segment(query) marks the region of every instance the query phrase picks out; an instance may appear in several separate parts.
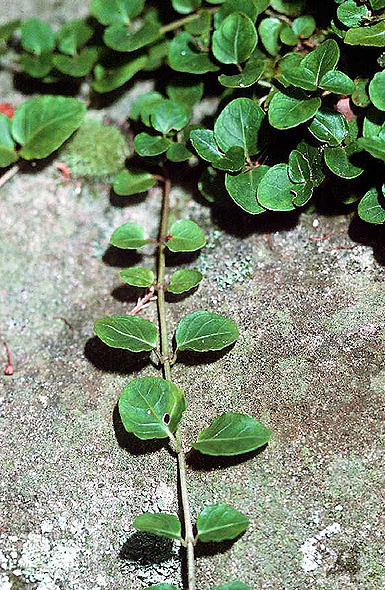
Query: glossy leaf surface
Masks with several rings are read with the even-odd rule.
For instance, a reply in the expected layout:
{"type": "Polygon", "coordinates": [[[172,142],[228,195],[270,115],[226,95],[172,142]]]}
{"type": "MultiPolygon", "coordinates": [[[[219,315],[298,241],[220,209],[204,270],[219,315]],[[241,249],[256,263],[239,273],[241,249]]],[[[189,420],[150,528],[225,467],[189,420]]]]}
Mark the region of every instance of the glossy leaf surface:
{"type": "Polygon", "coordinates": [[[168,139],[158,135],[154,136],[144,132],[137,134],[134,140],[134,147],[136,152],[141,156],[147,157],[159,155],[167,151],[171,144],[171,143],[168,139]]]}
{"type": "Polygon", "coordinates": [[[94,327],[94,332],[104,343],[113,348],[118,348],[128,350],[135,352],[149,351],[155,348],[157,342],[158,334],[157,328],[153,323],[138,316],[126,315],[118,315],[107,317],[96,320],[94,327]]]}
{"type": "Polygon", "coordinates": [[[244,210],[252,214],[258,214],[264,212],[265,208],[260,205],[257,200],[257,190],[261,180],[270,167],[262,165],[235,176],[227,174],[225,180],[225,184],[228,192],[233,200],[244,210]]]}
{"type": "Polygon", "coordinates": [[[113,246],[123,249],[134,249],[139,248],[148,243],[148,239],[145,238],[144,230],[142,226],[141,226],[135,222],[129,222],[122,225],[116,229],[113,233],[111,237],[110,242],[113,246]]]}
{"type": "Polygon", "coordinates": [[[6,167],[18,160],[18,156],[15,150],[15,144],[11,135],[11,122],[9,118],[4,114],[0,112],[0,167],[6,167]]]}
{"type": "Polygon", "coordinates": [[[181,539],[181,524],[179,519],[173,514],[161,513],[144,513],[136,518],[133,523],[134,528],[140,531],[145,532],[170,539],[179,540],[181,539]]]}
{"type": "Polygon", "coordinates": [[[170,279],[169,283],[167,287],[167,291],[176,294],[180,294],[189,290],[195,287],[199,284],[203,277],[202,273],[195,269],[180,269],[173,273],[170,279]]]}
{"type": "Polygon", "coordinates": [[[231,456],[238,455],[253,451],[265,445],[271,439],[271,432],[254,418],[244,414],[228,412],[214,419],[210,426],[199,434],[196,441],[192,446],[201,453],[216,456],[231,456]]]}
{"type": "Polygon", "coordinates": [[[331,146],[337,146],[342,143],[342,142],[348,134],[348,124],[346,118],[341,114],[331,109],[324,108],[319,109],[309,127],[309,130],[319,141],[328,143],[331,146]]]}
{"type": "Polygon", "coordinates": [[[380,195],[380,192],[376,188],[372,188],[364,195],[360,202],[358,206],[358,214],[360,218],[367,222],[377,224],[381,224],[385,223],[385,201],[384,194],[380,195]]]}
{"type": "Polygon", "coordinates": [[[42,96],[29,100],[18,107],[14,114],[12,122],[12,135],[17,142],[22,145],[20,155],[27,160],[38,158],[45,158],[62,145],[79,126],[85,116],[86,105],[76,99],[59,96],[42,96]]]}
{"type": "Polygon", "coordinates": [[[303,91],[297,90],[286,90],[283,92],[278,91],[273,97],[269,106],[268,116],[270,124],[277,129],[289,129],[309,120],[314,116],[321,105],[321,99],[317,97],[309,98],[303,91]]]}
{"type": "Polygon", "coordinates": [[[198,250],[204,246],[206,242],[206,239],[203,231],[196,223],[190,220],[178,220],[171,226],[166,244],[169,249],[174,252],[186,252],[198,250]]]}
{"type": "Polygon", "coordinates": [[[142,287],[148,287],[152,285],[155,279],[153,271],[149,269],[140,267],[132,267],[124,270],[120,272],[120,277],[128,284],[133,286],[142,287]]]}
{"type": "Polygon", "coordinates": [[[246,155],[256,155],[260,150],[261,141],[259,137],[259,132],[264,116],[264,112],[255,102],[248,98],[239,98],[230,102],[221,112],[216,120],[214,128],[214,133],[215,139],[219,147],[225,152],[235,146],[242,147],[246,155]]]}
{"type": "Polygon", "coordinates": [[[261,180],[258,187],[257,196],[259,204],[268,210],[279,211],[290,211],[295,208],[292,202],[292,195],[291,191],[295,188],[288,175],[288,166],[285,164],[277,164],[268,170],[261,180]]]}
{"type": "Polygon", "coordinates": [[[119,401],[119,412],[125,429],[142,440],[167,438],[175,431],[186,408],[186,402],[183,392],[176,385],[169,381],[158,377],[142,377],[129,382],[121,394],[119,401]]]}
{"type": "Polygon", "coordinates": [[[255,47],[258,39],[255,27],[251,19],[245,14],[241,12],[233,12],[223,21],[218,30],[214,32],[213,36],[212,45],[213,54],[221,63],[228,64],[240,64],[244,62],[248,59],[255,47]]]}
{"type": "Polygon", "coordinates": [[[144,192],[145,192],[151,188],[156,184],[156,180],[153,175],[147,172],[122,170],[115,178],[113,185],[113,189],[116,194],[122,196],[129,196],[144,192]]]}
{"type": "Polygon", "coordinates": [[[218,70],[219,69],[211,60],[207,53],[199,51],[196,44],[193,36],[187,32],[183,32],[174,37],[170,45],[169,60],[171,68],[177,71],[195,74],[201,74],[218,70]]]}
{"type": "Polygon", "coordinates": [[[220,350],[234,343],[239,337],[239,333],[237,325],[231,320],[221,315],[206,311],[195,311],[185,316],[178,324],[175,337],[178,350],[193,350],[199,352],[206,352],[212,350],[220,350]]]}
{"type": "Polygon", "coordinates": [[[203,542],[219,542],[236,538],[247,529],[249,525],[249,521],[244,515],[228,505],[219,503],[219,504],[205,506],[198,516],[197,521],[197,539],[203,542]]]}

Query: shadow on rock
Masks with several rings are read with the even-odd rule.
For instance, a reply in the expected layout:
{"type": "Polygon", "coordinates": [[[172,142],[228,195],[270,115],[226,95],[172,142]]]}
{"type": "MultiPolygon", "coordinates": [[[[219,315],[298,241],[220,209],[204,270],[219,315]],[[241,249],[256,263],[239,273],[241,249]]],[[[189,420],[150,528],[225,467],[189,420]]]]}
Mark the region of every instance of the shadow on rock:
{"type": "Polygon", "coordinates": [[[124,375],[130,375],[131,373],[138,372],[144,368],[150,361],[149,354],[144,353],[140,355],[121,349],[111,348],[104,344],[97,336],[91,338],[86,342],[84,350],[85,358],[98,369],[109,372],[118,373],[124,375]]]}
{"type": "Polygon", "coordinates": [[[379,264],[383,266],[385,265],[385,227],[382,225],[375,225],[364,222],[356,215],[351,221],[348,232],[350,237],[355,243],[372,247],[374,257],[379,264]]]}
{"type": "Polygon", "coordinates": [[[162,563],[168,561],[174,557],[173,546],[173,541],[142,532],[135,532],[127,539],[120,550],[119,557],[122,560],[132,562],[142,566],[162,563]]]}
{"type": "Polygon", "coordinates": [[[115,246],[110,245],[104,253],[102,258],[103,262],[109,266],[116,267],[120,267],[124,268],[133,266],[139,263],[142,259],[142,255],[133,250],[126,250],[114,247],[115,246]]]}
{"type": "Polygon", "coordinates": [[[193,469],[197,471],[212,471],[218,469],[222,469],[235,466],[248,461],[251,459],[256,457],[262,453],[267,448],[267,444],[258,449],[241,455],[220,457],[202,454],[194,449],[187,454],[186,459],[187,464],[193,469]]]}
{"type": "MultiPolygon", "coordinates": [[[[188,350],[178,352],[178,362],[187,366],[194,366],[211,364],[216,362],[226,355],[234,347],[235,343],[223,349],[215,351],[210,351],[202,353],[188,350]]],[[[175,336],[174,338],[174,350],[176,348],[175,336]]]]}
{"type": "Polygon", "coordinates": [[[132,302],[136,303],[137,300],[140,295],[143,294],[143,288],[131,286],[126,284],[114,288],[111,292],[112,297],[118,301],[123,302],[132,302]]]}
{"type": "Polygon", "coordinates": [[[119,413],[118,404],[116,404],[113,411],[113,424],[116,438],[119,446],[134,455],[150,454],[151,453],[156,452],[167,445],[168,439],[141,440],[132,434],[127,432],[124,427],[119,413]]]}

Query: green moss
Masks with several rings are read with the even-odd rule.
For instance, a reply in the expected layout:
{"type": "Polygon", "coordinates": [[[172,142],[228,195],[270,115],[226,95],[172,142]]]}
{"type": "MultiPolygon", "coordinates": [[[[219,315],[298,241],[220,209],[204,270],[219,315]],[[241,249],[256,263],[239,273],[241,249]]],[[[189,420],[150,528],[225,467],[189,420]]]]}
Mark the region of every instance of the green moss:
{"type": "Polygon", "coordinates": [[[62,154],[63,161],[70,167],[71,171],[74,176],[87,176],[93,178],[101,178],[115,174],[123,168],[125,160],[129,152],[128,146],[126,140],[118,128],[110,125],[106,125],[99,121],[94,119],[87,119],[76,133],[67,144],[62,154]]]}

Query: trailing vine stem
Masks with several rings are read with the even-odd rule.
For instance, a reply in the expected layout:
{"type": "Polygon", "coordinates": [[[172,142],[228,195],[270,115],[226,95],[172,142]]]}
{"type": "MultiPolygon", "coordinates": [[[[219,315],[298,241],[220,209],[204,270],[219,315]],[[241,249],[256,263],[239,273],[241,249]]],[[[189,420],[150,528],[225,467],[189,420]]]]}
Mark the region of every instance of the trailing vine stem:
{"type": "MultiPolygon", "coordinates": [[[[166,314],[164,282],[166,265],[165,262],[165,243],[167,232],[170,207],[170,203],[169,199],[171,186],[171,182],[166,170],[164,170],[163,183],[163,193],[160,228],[159,235],[158,258],[157,273],[157,289],[158,295],[157,300],[158,316],[160,331],[161,356],[164,376],[167,380],[171,381],[171,364],[166,314]]],[[[179,482],[182,504],[185,533],[184,544],[186,548],[187,560],[188,590],[196,590],[195,561],[195,556],[194,549],[195,543],[187,487],[187,473],[185,455],[183,448],[180,427],[178,427],[175,433],[175,439],[170,439],[171,445],[175,447],[175,451],[177,455],[179,475],[179,482]]]]}

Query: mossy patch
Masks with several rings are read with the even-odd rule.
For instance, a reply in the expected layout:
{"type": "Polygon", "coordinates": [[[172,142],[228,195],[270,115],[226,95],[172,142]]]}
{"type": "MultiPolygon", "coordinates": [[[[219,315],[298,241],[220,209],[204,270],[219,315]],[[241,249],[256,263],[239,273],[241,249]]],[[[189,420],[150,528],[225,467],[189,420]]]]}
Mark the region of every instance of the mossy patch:
{"type": "Polygon", "coordinates": [[[92,178],[101,178],[113,175],[120,171],[124,167],[124,163],[129,153],[127,141],[118,128],[111,125],[106,125],[95,119],[88,118],[84,122],[80,128],[67,144],[61,155],[62,159],[71,168],[71,173],[75,176],[86,176],[92,178]]]}

